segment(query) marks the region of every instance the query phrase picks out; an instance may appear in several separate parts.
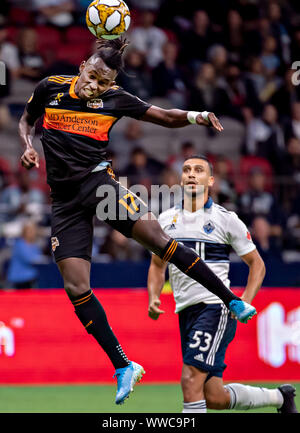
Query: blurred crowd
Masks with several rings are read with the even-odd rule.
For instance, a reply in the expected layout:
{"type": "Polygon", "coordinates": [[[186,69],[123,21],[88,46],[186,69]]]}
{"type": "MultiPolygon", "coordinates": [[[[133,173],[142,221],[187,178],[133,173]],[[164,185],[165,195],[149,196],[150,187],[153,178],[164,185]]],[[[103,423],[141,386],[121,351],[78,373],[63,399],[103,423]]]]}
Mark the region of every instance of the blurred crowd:
{"type": "MultiPolygon", "coordinates": [[[[300,259],[300,89],[292,63],[300,61],[300,3],[295,0],[212,0],[208,2],[189,2],[182,0],[128,0],[133,22],[126,36],[130,42],[125,58],[125,67],[118,77],[118,84],[142,99],[164,107],[213,111],[223,122],[225,129],[221,137],[209,129],[189,127],[175,134],[145,126],[140,122],[129,119],[112,131],[110,153],[116,175],[129,177],[128,185],[141,184],[147,188],[152,209],[157,214],[162,203],[151,197],[151,185],[155,184],[171,186],[179,182],[182,162],[186,156],[201,152],[209,156],[214,165],[216,182],[211,192],[213,199],[230,210],[235,210],[250,228],[259,250],[265,259],[291,261],[300,259]]],[[[38,245],[39,256],[34,249],[34,262],[46,262],[52,258],[49,242],[50,209],[49,190],[45,182],[45,166],[42,159],[41,167],[28,172],[19,166],[20,147],[17,135],[17,122],[32,91],[40,79],[51,74],[77,74],[80,62],[92,53],[95,47],[95,39],[85,26],[85,11],[91,0],[0,0],[0,60],[7,64],[6,85],[0,85],[0,269],[3,280],[9,274],[10,258],[17,239],[21,239],[28,221],[36,226],[29,242],[38,245]]],[[[136,244],[96,220],[94,252],[94,261],[131,260],[143,260],[148,254],[136,244]]],[[[42,130],[38,124],[37,135],[42,130]]]]}

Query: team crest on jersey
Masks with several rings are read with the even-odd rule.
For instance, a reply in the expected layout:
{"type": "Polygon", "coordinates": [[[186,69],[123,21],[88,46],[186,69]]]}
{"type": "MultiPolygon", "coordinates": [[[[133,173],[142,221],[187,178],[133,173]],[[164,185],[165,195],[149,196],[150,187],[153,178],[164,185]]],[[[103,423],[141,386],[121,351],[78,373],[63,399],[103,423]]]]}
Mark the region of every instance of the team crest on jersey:
{"type": "Polygon", "coordinates": [[[58,238],[56,237],[51,237],[51,239],[52,251],[55,252],[56,248],[60,245],[59,242],[58,238]]]}
{"type": "Polygon", "coordinates": [[[203,227],[204,231],[208,234],[212,233],[212,232],[215,228],[215,226],[212,221],[208,220],[210,221],[207,221],[203,227]]]}
{"type": "Polygon", "coordinates": [[[87,103],[87,107],[90,108],[94,109],[103,108],[103,103],[102,99],[96,99],[94,100],[88,101],[87,103]]]}

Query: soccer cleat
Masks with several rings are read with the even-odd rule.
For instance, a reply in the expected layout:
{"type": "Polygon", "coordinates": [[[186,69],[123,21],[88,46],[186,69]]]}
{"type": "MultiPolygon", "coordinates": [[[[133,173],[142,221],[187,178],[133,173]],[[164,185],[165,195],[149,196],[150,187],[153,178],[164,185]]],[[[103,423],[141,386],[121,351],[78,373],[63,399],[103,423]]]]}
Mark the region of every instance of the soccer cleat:
{"type": "Polygon", "coordinates": [[[136,363],[131,361],[127,367],[117,369],[113,377],[117,376],[117,391],[115,403],[118,404],[123,404],[125,400],[129,397],[129,395],[133,390],[134,385],[141,380],[142,376],[145,372],[143,367],[136,363]]]}
{"type": "Polygon", "coordinates": [[[295,403],[296,390],[292,385],[288,384],[284,384],[277,388],[281,393],[283,397],[283,405],[278,409],[276,410],[280,413],[298,413],[295,403]]]}
{"type": "Polygon", "coordinates": [[[241,300],[232,300],[229,304],[229,310],[235,315],[236,319],[240,321],[242,323],[247,323],[256,313],[257,315],[256,309],[251,305],[241,300]]]}

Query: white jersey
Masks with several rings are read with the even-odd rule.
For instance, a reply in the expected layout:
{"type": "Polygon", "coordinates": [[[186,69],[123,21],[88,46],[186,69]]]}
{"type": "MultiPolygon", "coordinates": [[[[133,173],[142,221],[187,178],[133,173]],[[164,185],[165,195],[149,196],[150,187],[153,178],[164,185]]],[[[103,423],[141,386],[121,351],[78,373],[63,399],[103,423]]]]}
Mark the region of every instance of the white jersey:
{"type": "MultiPolygon", "coordinates": [[[[196,212],[190,212],[183,209],[181,204],[175,206],[159,215],[158,220],[163,230],[172,238],[188,247],[192,248],[229,289],[230,287],[230,281],[228,277],[230,264],[229,259],[229,254],[231,246],[240,257],[256,249],[249,232],[246,226],[238,217],[236,213],[227,211],[224,207],[215,204],[210,197],[204,207],[196,212]]],[[[182,272],[174,265],[169,263],[169,272],[170,282],[173,292],[176,305],[175,313],[177,313],[187,307],[201,302],[208,303],[222,303],[221,299],[209,291],[203,286],[182,272]]]]}

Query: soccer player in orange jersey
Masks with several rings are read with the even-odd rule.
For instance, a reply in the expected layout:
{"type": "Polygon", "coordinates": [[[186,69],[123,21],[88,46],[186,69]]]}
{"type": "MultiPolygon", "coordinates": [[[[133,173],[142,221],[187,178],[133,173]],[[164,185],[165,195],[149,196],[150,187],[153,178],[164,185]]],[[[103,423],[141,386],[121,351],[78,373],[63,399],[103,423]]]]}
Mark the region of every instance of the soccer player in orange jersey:
{"type": "Polygon", "coordinates": [[[256,313],[255,308],[235,296],[207,266],[196,253],[175,241],[161,229],[159,224],[144,202],[116,181],[106,154],[111,128],[123,115],[171,128],[185,127],[191,123],[212,127],[220,132],[223,128],[214,113],[187,111],[176,109],[166,110],[145,102],[116,86],[115,80],[123,64],[123,53],[127,44],[121,38],[110,41],[99,41],[96,53],[81,63],[78,76],[55,76],[47,77],[39,83],[27,104],[19,126],[20,136],[25,149],[21,159],[23,166],[29,169],[39,164],[38,154],[32,144],[33,128],[38,118],[44,116],[42,141],[46,162],[48,184],[51,188],[52,204],[52,247],[54,256],[64,281],[64,287],[75,308],[75,312],[88,333],[92,334],[107,354],[115,368],[118,384],[116,404],[123,403],[144,371],[141,366],[128,360],[110,326],[103,308],[90,287],[90,267],[93,231],[92,220],[100,200],[96,193],[97,188],[102,185],[109,186],[113,192],[112,204],[117,204],[115,214],[104,221],[126,236],[133,238],[165,261],[173,262],[177,267],[218,296],[240,321],[245,322],[256,313]]]}

